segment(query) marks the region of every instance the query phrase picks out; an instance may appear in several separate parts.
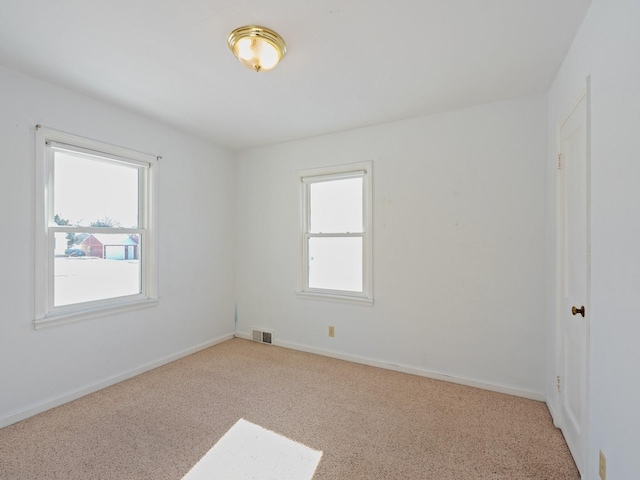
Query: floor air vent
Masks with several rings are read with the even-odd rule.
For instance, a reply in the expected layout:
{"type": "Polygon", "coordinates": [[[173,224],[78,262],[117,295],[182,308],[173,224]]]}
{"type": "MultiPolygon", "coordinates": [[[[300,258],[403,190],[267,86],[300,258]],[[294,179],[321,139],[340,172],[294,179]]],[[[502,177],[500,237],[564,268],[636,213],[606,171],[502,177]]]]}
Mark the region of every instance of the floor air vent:
{"type": "Polygon", "coordinates": [[[273,331],[267,331],[260,329],[255,329],[255,327],[252,331],[252,340],[256,342],[267,344],[273,344],[273,331]]]}

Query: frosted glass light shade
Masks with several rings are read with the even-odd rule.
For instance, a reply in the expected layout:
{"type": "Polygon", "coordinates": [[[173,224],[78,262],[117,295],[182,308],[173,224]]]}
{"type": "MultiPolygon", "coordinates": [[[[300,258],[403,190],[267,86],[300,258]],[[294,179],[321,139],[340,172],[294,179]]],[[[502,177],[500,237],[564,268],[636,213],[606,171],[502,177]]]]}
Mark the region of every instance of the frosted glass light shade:
{"type": "Polygon", "coordinates": [[[235,30],[230,34],[227,42],[230,49],[242,64],[256,72],[273,69],[285,55],[286,51],[286,45],[283,39],[275,32],[264,27],[256,26],[245,26],[235,30]]]}

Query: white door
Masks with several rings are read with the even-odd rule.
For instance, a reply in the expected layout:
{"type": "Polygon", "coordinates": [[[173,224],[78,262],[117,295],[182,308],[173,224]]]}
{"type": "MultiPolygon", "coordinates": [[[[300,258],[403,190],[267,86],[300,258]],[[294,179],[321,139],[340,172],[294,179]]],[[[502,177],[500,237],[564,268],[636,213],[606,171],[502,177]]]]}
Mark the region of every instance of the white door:
{"type": "Polygon", "coordinates": [[[559,241],[558,336],[560,426],[580,472],[584,475],[586,438],[587,401],[588,389],[587,381],[588,363],[588,321],[589,317],[588,300],[589,253],[588,220],[588,157],[587,99],[586,90],[559,128],[559,227],[559,241]]]}

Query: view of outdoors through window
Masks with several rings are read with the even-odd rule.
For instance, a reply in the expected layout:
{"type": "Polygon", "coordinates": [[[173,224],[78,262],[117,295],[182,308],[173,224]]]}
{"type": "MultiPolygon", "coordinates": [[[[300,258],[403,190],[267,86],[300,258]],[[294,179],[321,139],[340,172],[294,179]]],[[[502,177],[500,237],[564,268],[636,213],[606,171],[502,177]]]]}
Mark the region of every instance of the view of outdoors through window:
{"type": "Polygon", "coordinates": [[[309,184],[309,227],[308,250],[308,288],[359,292],[363,292],[363,177],[327,181],[316,182],[309,184]]]}
{"type": "Polygon", "coordinates": [[[77,152],[56,149],[54,156],[53,208],[55,227],[67,227],[66,229],[56,228],[53,234],[54,262],[54,307],[136,294],[141,293],[141,269],[140,264],[142,233],[136,230],[139,226],[139,180],[140,170],[137,166],[77,152]],[[104,229],[104,233],[98,233],[95,228],[104,229]]]}

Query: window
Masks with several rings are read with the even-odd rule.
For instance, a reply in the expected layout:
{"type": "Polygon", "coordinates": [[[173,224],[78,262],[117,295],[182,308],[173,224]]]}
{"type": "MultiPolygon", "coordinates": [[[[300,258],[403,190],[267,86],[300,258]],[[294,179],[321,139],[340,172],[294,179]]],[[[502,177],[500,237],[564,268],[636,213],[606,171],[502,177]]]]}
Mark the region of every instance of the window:
{"type": "Polygon", "coordinates": [[[37,170],[36,245],[36,328],[153,304],[156,298],[156,236],[155,232],[157,157],[40,127],[36,127],[37,170]]]}
{"type": "Polygon", "coordinates": [[[302,189],[302,282],[297,295],[304,297],[322,298],[372,304],[372,264],[371,227],[372,220],[371,197],[372,162],[309,170],[299,173],[302,189]]]}

